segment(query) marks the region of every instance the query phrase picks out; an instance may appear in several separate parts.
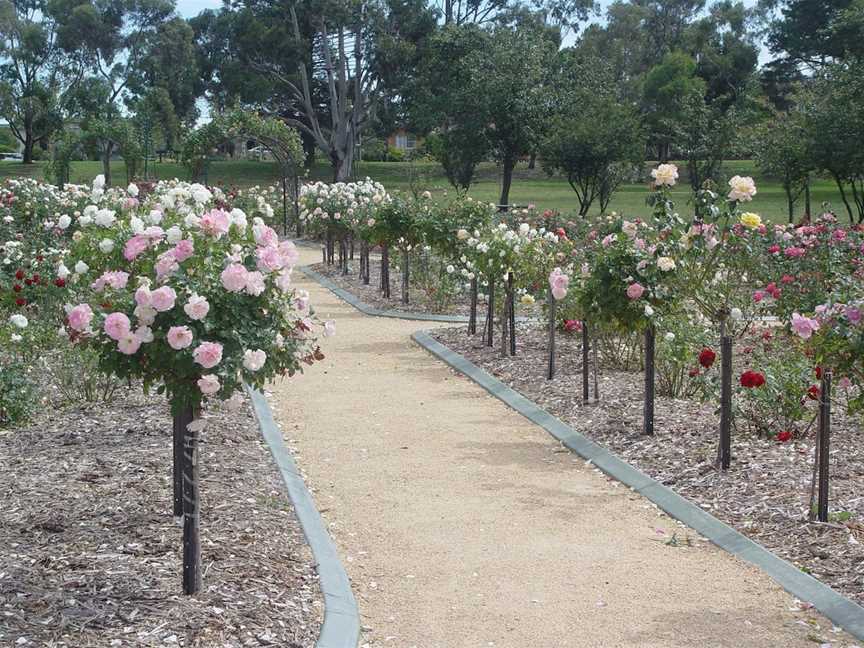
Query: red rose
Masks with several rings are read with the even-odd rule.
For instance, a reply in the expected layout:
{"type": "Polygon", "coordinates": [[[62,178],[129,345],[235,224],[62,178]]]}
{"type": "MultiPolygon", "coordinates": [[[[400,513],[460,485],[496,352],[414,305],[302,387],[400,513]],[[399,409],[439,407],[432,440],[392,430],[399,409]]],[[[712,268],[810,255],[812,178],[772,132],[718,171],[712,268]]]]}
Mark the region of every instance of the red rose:
{"type": "Polygon", "coordinates": [[[567,240],[567,236],[566,233],[564,229],[559,227],[560,228],[557,228],[555,233],[556,233],[559,238],[567,240]]]}
{"type": "Polygon", "coordinates": [[[564,321],[564,330],[568,332],[580,331],[582,327],[581,322],[577,320],[569,319],[564,321]]]}
{"type": "Polygon", "coordinates": [[[698,367],[694,367],[692,368],[691,368],[688,375],[692,378],[692,377],[696,377],[700,375],[700,370],[698,367]]]}
{"type": "Polygon", "coordinates": [[[35,273],[32,277],[32,282],[38,285],[39,284],[41,280],[40,275],[36,274],[35,273]]]}
{"type": "Polygon", "coordinates": [[[765,378],[763,374],[751,370],[747,370],[740,375],[740,385],[746,388],[757,388],[765,384],[765,378]]]}
{"type": "Polygon", "coordinates": [[[790,441],[792,438],[792,432],[788,431],[780,431],[776,436],[777,441],[784,443],[790,441]]]}
{"type": "Polygon", "coordinates": [[[13,286],[13,291],[16,292],[21,292],[22,288],[23,289],[21,285],[20,284],[16,284],[14,285],[13,286]]]}
{"type": "Polygon", "coordinates": [[[26,305],[27,304],[27,300],[23,298],[16,298],[15,302],[17,306],[22,307],[26,305]]]}
{"type": "Polygon", "coordinates": [[[54,285],[60,288],[61,288],[65,287],[66,283],[64,279],[59,277],[54,280],[54,285]]]}
{"type": "Polygon", "coordinates": [[[706,369],[708,369],[712,366],[716,359],[716,353],[711,349],[705,346],[699,354],[698,359],[699,364],[706,369]]]}
{"type": "Polygon", "coordinates": [[[811,385],[807,390],[807,398],[814,400],[818,400],[821,394],[821,390],[819,386],[815,385],[811,385]]]}
{"type": "Polygon", "coordinates": [[[820,366],[816,366],[814,369],[816,379],[821,380],[822,376],[822,369],[820,366]]]}
{"type": "Polygon", "coordinates": [[[18,269],[15,274],[15,278],[19,280],[20,280],[24,279],[25,275],[25,273],[22,269],[18,269]]]}

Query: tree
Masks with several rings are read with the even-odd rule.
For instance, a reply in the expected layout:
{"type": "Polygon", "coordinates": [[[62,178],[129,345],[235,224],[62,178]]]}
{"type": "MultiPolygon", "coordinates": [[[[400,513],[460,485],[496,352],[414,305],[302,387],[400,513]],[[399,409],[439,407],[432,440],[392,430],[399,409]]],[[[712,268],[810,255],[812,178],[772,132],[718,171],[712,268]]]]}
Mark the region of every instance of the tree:
{"type": "Polygon", "coordinates": [[[0,116],[5,119],[14,136],[23,146],[23,160],[27,165],[33,161],[34,148],[40,144],[44,145],[50,136],[61,127],[63,109],[68,96],[80,79],[83,70],[79,56],[63,56],[59,48],[56,21],[45,0],[16,1],[2,0],[0,4],[0,116]]]}
{"type": "Polygon", "coordinates": [[[560,72],[554,78],[555,110],[540,148],[543,167],[549,174],[560,173],[564,175],[577,196],[580,216],[586,216],[594,201],[599,199],[601,211],[606,209],[613,193],[632,169],[641,165],[644,158],[645,136],[637,110],[621,98],[610,68],[597,59],[575,57],[572,52],[566,52],[559,56],[563,59],[560,72]]]}
{"type": "Polygon", "coordinates": [[[768,42],[772,51],[799,64],[819,67],[848,58],[852,52],[861,52],[864,39],[864,8],[860,0],[824,0],[817,2],[810,0],[763,0],[763,10],[767,15],[769,30],[768,42]]]}
{"type": "Polygon", "coordinates": [[[859,62],[855,64],[826,66],[813,83],[799,98],[806,131],[809,154],[815,166],[827,172],[834,179],[851,222],[864,222],[864,148],[860,145],[864,138],[864,64],[859,62]]]}
{"type": "Polygon", "coordinates": [[[788,219],[791,224],[794,220],[794,206],[807,186],[812,168],[812,164],[807,146],[805,127],[801,114],[796,111],[778,115],[761,129],[757,142],[756,165],[764,175],[780,180],[786,196],[788,209],[788,219]]]}

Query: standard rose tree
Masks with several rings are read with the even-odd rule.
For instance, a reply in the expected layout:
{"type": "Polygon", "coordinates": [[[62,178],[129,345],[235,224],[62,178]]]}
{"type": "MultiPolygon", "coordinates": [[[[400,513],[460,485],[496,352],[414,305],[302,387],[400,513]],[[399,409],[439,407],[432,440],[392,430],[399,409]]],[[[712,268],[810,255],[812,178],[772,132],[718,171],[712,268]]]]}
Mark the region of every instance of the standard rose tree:
{"type": "MultiPolygon", "coordinates": [[[[299,256],[292,242],[280,242],[275,232],[258,215],[221,208],[225,201],[218,191],[178,182],[159,183],[148,196],[142,196],[133,185],[126,191],[104,190],[97,180],[90,197],[92,202],[81,211],[65,265],[76,269],[66,277],[82,301],[67,307],[66,332],[71,343],[91,345],[99,354],[101,370],[123,378],[136,378],[168,397],[175,420],[175,472],[182,454],[184,480],[182,511],[184,518],[184,590],[190,594],[199,588],[197,528],[196,440],[202,424],[197,415],[210,401],[231,399],[247,383],[258,388],[277,375],[291,375],[322,357],[315,342],[316,329],[327,335],[334,329],[331,322],[322,328],[311,314],[307,293],[293,289],[290,276],[299,256]]],[[[178,484],[175,473],[175,513],[180,513],[178,484]]]]}

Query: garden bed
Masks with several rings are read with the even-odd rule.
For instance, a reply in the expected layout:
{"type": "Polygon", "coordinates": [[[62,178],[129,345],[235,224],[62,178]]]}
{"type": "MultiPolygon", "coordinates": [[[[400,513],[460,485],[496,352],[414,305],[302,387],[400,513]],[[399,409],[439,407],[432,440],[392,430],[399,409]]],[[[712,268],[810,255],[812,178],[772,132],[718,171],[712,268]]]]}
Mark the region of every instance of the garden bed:
{"type": "Polygon", "coordinates": [[[181,595],[181,530],[172,517],[171,422],[164,398],[144,395],[136,388],[124,388],[110,404],[55,409],[50,401],[26,427],[0,433],[0,548],[0,645],[68,648],[123,646],[273,646],[303,648],[314,646],[324,610],[315,565],[277,471],[248,405],[233,413],[216,407],[205,415],[208,423],[200,438],[203,588],[194,598],[181,595]]]}
{"type": "Polygon", "coordinates": [[[549,382],[545,377],[547,354],[545,327],[534,324],[519,327],[517,357],[503,357],[496,348],[484,347],[479,336],[467,336],[464,327],[436,330],[434,337],[580,432],[759,543],[860,604],[864,602],[864,455],[860,441],[861,429],[838,412],[832,427],[830,523],[810,523],[808,513],[815,440],[813,429],[805,438],[785,443],[733,430],[732,468],[724,473],[716,470],[718,417],[712,405],[682,399],[656,398],[655,436],[641,436],[643,381],[642,373],[604,370],[601,358],[599,381],[600,400],[586,405],[581,402],[581,348],[578,334],[558,336],[558,375],[549,382]]]}

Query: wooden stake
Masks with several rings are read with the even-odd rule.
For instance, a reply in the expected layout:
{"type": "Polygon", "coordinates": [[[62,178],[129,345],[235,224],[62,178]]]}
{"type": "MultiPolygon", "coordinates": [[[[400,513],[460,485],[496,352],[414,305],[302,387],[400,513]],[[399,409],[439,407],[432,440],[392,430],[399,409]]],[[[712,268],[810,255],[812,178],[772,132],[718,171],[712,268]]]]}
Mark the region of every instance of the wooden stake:
{"type": "Polygon", "coordinates": [[[486,346],[492,347],[494,343],[493,336],[494,338],[494,279],[491,277],[489,278],[488,293],[487,325],[486,336],[487,334],[486,346]]]}
{"type": "Polygon", "coordinates": [[[547,380],[553,379],[555,374],[555,341],[556,305],[556,300],[550,291],[548,298],[549,321],[548,326],[548,355],[547,380]]]}
{"type": "Polygon", "coordinates": [[[402,291],[401,300],[403,304],[409,304],[409,283],[410,261],[409,251],[403,251],[402,286],[402,291]]]}
{"type": "Polygon", "coordinates": [[[726,470],[730,467],[731,461],[732,386],[732,340],[730,336],[724,334],[721,338],[721,379],[720,420],[720,434],[718,459],[721,470],[726,470]]]}
{"type": "MultiPolygon", "coordinates": [[[[188,424],[184,427],[183,484],[183,593],[189,595],[199,592],[201,585],[201,570],[199,524],[198,436],[198,431],[188,424]]],[[[191,408],[183,412],[186,419],[190,421],[195,420],[191,408]]]]}
{"type": "Polygon", "coordinates": [[[656,332],[653,325],[649,325],[644,331],[645,350],[644,391],[643,416],[643,435],[654,435],[655,378],[655,342],[656,332]]]}
{"type": "Polygon", "coordinates": [[[173,416],[173,514],[178,519],[183,516],[183,465],[184,443],[184,431],[186,427],[192,420],[189,416],[190,412],[185,410],[173,416]]]}
{"type": "Polygon", "coordinates": [[[817,514],[818,521],[827,522],[829,510],[828,504],[829,500],[829,475],[831,412],[832,371],[823,369],[819,407],[819,428],[818,432],[819,458],[817,514]]]}
{"type": "Polygon", "coordinates": [[[477,328],[477,317],[478,295],[478,286],[476,277],[470,280],[470,310],[468,328],[468,334],[472,335],[476,334],[477,328]]]}
{"type": "Polygon", "coordinates": [[[383,297],[390,299],[389,259],[389,246],[385,245],[382,249],[381,260],[381,277],[383,297]]]}
{"type": "Polygon", "coordinates": [[[512,272],[508,272],[508,311],[509,319],[510,347],[509,351],[511,356],[516,356],[516,335],[515,302],[514,277],[512,272]]]}
{"type": "Polygon", "coordinates": [[[589,333],[587,321],[583,320],[582,323],[582,399],[583,403],[588,403],[589,399],[589,365],[590,343],[589,333]]]}

